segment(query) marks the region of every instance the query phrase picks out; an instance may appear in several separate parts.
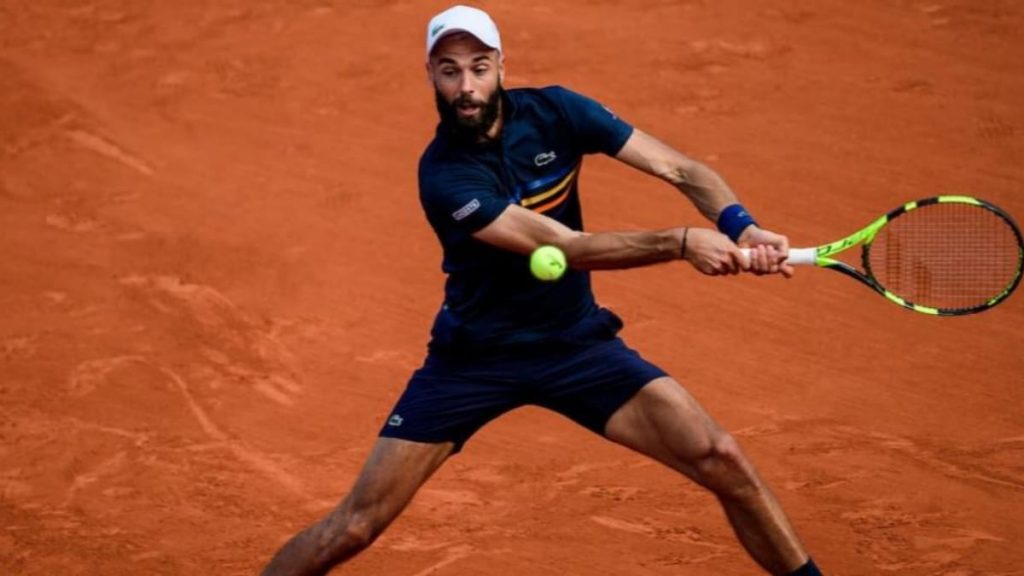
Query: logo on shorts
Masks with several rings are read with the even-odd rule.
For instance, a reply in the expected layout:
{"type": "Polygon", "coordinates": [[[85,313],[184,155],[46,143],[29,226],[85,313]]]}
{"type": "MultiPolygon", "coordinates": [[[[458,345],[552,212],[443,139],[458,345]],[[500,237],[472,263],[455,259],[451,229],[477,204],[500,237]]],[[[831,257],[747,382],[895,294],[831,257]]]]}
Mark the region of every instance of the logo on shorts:
{"type": "Polygon", "coordinates": [[[473,199],[463,207],[452,213],[453,218],[457,221],[461,221],[476,211],[481,205],[478,199],[473,199]]]}
{"type": "Polygon", "coordinates": [[[389,418],[388,423],[389,426],[397,427],[401,426],[403,422],[403,418],[398,414],[394,414],[389,418]]]}
{"type": "Polygon", "coordinates": [[[535,165],[539,167],[546,165],[555,160],[558,157],[554,151],[550,151],[535,155],[534,161],[535,165]]]}

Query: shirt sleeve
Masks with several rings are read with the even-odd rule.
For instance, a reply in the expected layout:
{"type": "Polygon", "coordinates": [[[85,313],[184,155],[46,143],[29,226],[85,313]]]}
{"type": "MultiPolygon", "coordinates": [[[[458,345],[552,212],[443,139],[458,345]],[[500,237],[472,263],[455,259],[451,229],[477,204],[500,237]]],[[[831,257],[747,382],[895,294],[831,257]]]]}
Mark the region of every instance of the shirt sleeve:
{"type": "Polygon", "coordinates": [[[592,99],[562,87],[556,86],[549,89],[558,103],[573,132],[577,144],[583,153],[603,153],[613,157],[619,152],[633,132],[633,126],[618,117],[607,107],[592,99]]]}
{"type": "Polygon", "coordinates": [[[457,164],[440,165],[422,162],[419,171],[420,199],[429,220],[441,237],[451,240],[468,236],[490,224],[509,206],[508,200],[500,194],[498,182],[485,170],[457,164]]]}

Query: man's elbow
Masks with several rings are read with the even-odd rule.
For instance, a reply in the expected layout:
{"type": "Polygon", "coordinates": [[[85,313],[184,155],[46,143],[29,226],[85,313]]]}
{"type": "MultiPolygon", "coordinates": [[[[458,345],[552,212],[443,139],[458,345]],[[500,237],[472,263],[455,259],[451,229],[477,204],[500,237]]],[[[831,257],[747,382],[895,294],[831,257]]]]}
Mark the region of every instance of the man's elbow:
{"type": "Polygon", "coordinates": [[[588,252],[587,246],[589,234],[581,231],[569,230],[560,235],[554,245],[561,249],[565,255],[567,260],[571,264],[583,260],[588,252]]]}
{"type": "Polygon", "coordinates": [[[703,180],[708,174],[712,173],[711,169],[699,162],[688,158],[684,158],[672,163],[667,164],[663,173],[660,177],[678,188],[689,187],[703,180]]]}

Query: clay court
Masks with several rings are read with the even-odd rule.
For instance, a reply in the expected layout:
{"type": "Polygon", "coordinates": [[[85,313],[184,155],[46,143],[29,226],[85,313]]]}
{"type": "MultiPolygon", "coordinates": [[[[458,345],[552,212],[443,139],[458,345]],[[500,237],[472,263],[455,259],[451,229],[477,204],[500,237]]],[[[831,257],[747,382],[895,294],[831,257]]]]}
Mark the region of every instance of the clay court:
{"type": "MultiPolygon", "coordinates": [[[[424,356],[430,323],[442,299],[441,252],[417,202],[416,164],[437,120],[423,68],[423,31],[443,2],[360,0],[169,2],[7,0],[0,13],[0,574],[254,574],[292,533],[325,513],[348,489],[391,406],[424,356]]],[[[509,87],[560,84],[597,98],[635,125],[718,169],[762,223],[805,247],[842,237],[905,201],[940,194],[975,194],[1024,219],[1024,6],[1014,0],[707,1],[554,0],[484,3],[503,31],[509,87]]],[[[705,278],[686,265],[665,265],[641,270],[594,273],[598,299],[626,319],[625,340],[679,379],[739,438],[783,503],[810,551],[829,575],[1024,575],[1024,294],[982,315],[937,319],[901,309],[836,273],[802,268],[795,278],[705,278]]],[[[487,426],[436,475],[377,544],[339,572],[378,576],[755,574],[713,498],[687,481],[550,413],[528,407],[487,426]]],[[[586,162],[581,187],[588,230],[658,228],[703,221],[673,189],[601,156],[586,162]]]]}

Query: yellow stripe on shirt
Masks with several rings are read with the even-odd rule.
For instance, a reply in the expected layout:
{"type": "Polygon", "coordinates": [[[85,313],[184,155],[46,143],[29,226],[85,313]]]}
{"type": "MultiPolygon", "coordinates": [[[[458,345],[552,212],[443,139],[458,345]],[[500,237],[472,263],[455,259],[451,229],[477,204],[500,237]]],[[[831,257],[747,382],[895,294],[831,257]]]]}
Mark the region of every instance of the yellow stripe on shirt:
{"type": "Polygon", "coordinates": [[[523,206],[528,208],[535,205],[546,201],[561,192],[568,190],[576,176],[579,169],[579,164],[575,168],[553,187],[548,190],[524,199],[519,203],[523,206]]]}

